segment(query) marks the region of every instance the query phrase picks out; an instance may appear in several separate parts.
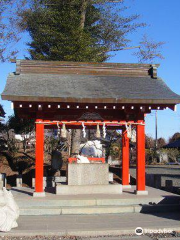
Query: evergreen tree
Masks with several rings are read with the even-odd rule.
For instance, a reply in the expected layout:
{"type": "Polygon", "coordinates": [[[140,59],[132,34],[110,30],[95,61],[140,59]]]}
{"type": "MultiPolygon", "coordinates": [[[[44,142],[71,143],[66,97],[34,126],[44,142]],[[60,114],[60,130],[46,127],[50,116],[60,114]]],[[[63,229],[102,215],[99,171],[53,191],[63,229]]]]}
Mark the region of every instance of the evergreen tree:
{"type": "Polygon", "coordinates": [[[5,116],[5,112],[2,105],[0,103],[0,117],[4,117],[5,116]]]}
{"type": "Polygon", "coordinates": [[[144,25],[136,22],[139,16],[137,15],[128,16],[128,17],[123,16],[123,12],[125,9],[122,5],[122,3],[107,3],[107,1],[73,0],[48,0],[44,1],[34,0],[31,9],[27,11],[23,11],[22,16],[23,28],[28,31],[32,39],[32,40],[29,44],[28,42],[31,59],[42,60],[82,61],[102,62],[108,59],[110,52],[118,50],[126,46],[129,41],[127,38],[127,34],[144,25]]]}

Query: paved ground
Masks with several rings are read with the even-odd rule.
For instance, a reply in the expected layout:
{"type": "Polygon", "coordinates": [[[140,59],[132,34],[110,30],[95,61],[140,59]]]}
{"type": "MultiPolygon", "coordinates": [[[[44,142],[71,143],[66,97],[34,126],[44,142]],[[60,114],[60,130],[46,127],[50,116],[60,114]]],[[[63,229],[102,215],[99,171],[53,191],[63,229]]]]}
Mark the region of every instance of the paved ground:
{"type": "MultiPolygon", "coordinates": [[[[94,199],[98,198],[109,199],[128,199],[149,198],[162,198],[171,196],[172,197],[179,197],[180,199],[180,196],[169,192],[164,191],[154,188],[147,186],[146,187],[147,192],[148,190],[148,195],[140,196],[137,195],[133,192],[136,190],[136,186],[133,185],[131,189],[125,189],[122,194],[89,194],[79,195],[81,194],[75,195],[77,194],[71,195],[58,195],[51,193],[46,193],[46,197],[42,199],[49,200],[61,200],[80,199],[94,199]]],[[[34,189],[28,188],[22,187],[24,188],[14,188],[12,189],[13,195],[14,196],[16,200],[22,200],[35,201],[39,200],[37,198],[33,198],[32,195],[34,191],[34,189]]]]}
{"type": "Polygon", "coordinates": [[[8,235],[15,236],[34,236],[38,235],[47,236],[53,235],[64,236],[100,236],[109,235],[134,234],[137,227],[142,227],[144,231],[147,229],[168,229],[176,231],[180,231],[180,213],[163,213],[154,215],[146,214],[135,213],[131,214],[122,214],[100,215],[76,215],[44,216],[23,216],[18,219],[19,227],[13,230],[8,234],[0,233],[0,236],[4,236],[8,235]]]}

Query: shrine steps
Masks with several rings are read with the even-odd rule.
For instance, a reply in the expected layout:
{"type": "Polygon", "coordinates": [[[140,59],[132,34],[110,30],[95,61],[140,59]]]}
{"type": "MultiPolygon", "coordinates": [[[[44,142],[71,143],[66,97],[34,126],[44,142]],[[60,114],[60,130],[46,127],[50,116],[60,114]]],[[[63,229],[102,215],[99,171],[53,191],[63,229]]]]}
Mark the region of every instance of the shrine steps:
{"type": "Polygon", "coordinates": [[[141,213],[165,212],[180,211],[180,198],[175,196],[167,197],[152,197],[136,196],[132,198],[121,198],[122,195],[118,195],[109,197],[101,195],[101,197],[88,197],[86,196],[78,198],[77,196],[64,196],[65,199],[51,199],[37,198],[32,198],[27,201],[18,200],[17,202],[20,208],[20,215],[75,215],[82,214],[86,215],[95,214],[106,214],[141,213]]]}
{"type": "Polygon", "coordinates": [[[150,213],[165,212],[180,211],[180,204],[159,204],[155,205],[137,205],[107,206],[89,206],[83,207],[85,206],[77,207],[78,206],[70,207],[59,207],[57,206],[53,207],[48,207],[44,206],[42,207],[38,206],[31,208],[33,207],[20,208],[20,215],[24,216],[31,215],[79,215],[102,214],[113,214],[134,213],[150,213]]]}
{"type": "Polygon", "coordinates": [[[137,213],[148,213],[165,212],[180,211],[180,197],[179,195],[163,191],[155,188],[147,187],[148,195],[144,195],[139,196],[134,193],[135,187],[136,186],[132,186],[132,188],[125,191],[121,194],[100,194],[68,195],[60,196],[46,191],[46,196],[41,198],[32,197],[34,189],[26,188],[13,188],[12,191],[14,197],[20,209],[20,215],[40,215],[44,216],[49,215],[74,215],[85,214],[89,215],[100,214],[114,214],[137,213]]]}

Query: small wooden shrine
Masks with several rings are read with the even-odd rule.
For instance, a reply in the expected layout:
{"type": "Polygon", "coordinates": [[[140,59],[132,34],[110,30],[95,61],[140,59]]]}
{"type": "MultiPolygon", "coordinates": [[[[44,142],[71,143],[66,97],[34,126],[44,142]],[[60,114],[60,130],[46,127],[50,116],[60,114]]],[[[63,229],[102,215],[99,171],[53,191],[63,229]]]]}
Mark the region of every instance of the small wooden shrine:
{"type": "Polygon", "coordinates": [[[44,196],[43,179],[44,129],[50,126],[56,128],[65,124],[66,128],[75,129],[95,128],[98,124],[100,128],[113,129],[121,129],[123,134],[122,143],[122,184],[124,188],[129,186],[129,139],[132,128],[136,129],[137,167],[137,180],[136,194],[147,194],[146,190],[145,181],[145,115],[149,113],[153,110],[162,110],[168,108],[175,110],[176,104],[180,102],[180,96],[171,91],[163,81],[157,75],[157,69],[160,65],[138,64],[95,63],[62,62],[54,61],[44,61],[16,60],[16,71],[9,74],[5,88],[2,94],[2,99],[12,101],[15,112],[22,118],[34,119],[36,126],[36,156],[35,195],[44,196]]]}

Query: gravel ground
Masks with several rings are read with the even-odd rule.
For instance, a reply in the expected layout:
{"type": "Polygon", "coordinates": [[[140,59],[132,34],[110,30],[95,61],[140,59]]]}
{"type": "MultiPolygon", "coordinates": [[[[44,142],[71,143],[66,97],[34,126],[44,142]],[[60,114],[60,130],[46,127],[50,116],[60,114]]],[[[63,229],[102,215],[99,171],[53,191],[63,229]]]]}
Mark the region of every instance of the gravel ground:
{"type": "MultiPolygon", "coordinates": [[[[42,236],[22,237],[24,236],[19,237],[5,236],[0,236],[0,240],[97,240],[95,239],[100,240],[117,240],[130,239],[128,240],[135,239],[143,239],[143,234],[142,236],[132,235],[122,235],[118,236],[110,236],[86,237],[67,236],[66,237],[54,236],[42,236]]],[[[147,234],[144,236],[148,236],[150,239],[154,240],[158,240],[162,238],[172,238],[176,239],[176,238],[180,239],[180,233],[176,232],[174,232],[170,234],[147,234]]]]}

